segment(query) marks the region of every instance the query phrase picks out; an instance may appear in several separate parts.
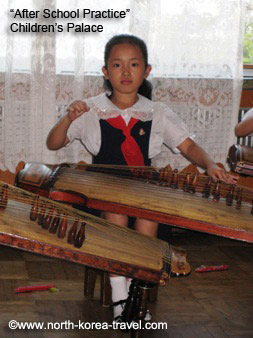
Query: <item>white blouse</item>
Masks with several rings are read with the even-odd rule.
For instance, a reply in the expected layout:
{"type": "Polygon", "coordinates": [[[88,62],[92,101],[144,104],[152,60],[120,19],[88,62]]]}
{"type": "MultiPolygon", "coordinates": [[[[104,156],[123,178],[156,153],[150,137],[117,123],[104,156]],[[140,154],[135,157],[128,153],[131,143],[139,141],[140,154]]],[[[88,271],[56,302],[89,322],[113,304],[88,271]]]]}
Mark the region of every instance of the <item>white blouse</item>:
{"type": "Polygon", "coordinates": [[[174,152],[178,152],[177,147],[187,138],[191,136],[185,125],[180,119],[169,107],[162,103],[158,102],[154,102],[138,94],[138,101],[132,106],[123,110],[114,105],[105,93],[99,95],[86,100],[86,104],[89,106],[90,110],[74,120],[69,128],[67,135],[71,143],[74,139],[78,139],[87,149],[92,155],[97,155],[100,149],[101,141],[101,133],[99,121],[101,119],[113,118],[121,115],[127,125],[131,117],[133,117],[142,121],[148,121],[152,120],[151,132],[149,146],[149,158],[151,159],[160,153],[164,144],[174,152]]]}

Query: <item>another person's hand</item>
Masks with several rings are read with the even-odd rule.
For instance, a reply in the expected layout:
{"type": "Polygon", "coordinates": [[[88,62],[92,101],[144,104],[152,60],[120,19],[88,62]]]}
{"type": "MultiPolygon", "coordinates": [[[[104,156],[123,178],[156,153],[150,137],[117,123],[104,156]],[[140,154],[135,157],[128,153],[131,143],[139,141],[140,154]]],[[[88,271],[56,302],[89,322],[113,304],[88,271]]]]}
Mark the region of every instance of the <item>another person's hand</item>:
{"type": "Polygon", "coordinates": [[[79,100],[77,101],[73,101],[75,102],[71,103],[67,110],[67,115],[69,119],[71,122],[75,120],[75,119],[79,117],[86,112],[88,112],[90,109],[86,104],[84,101],[79,100]]]}
{"type": "Polygon", "coordinates": [[[227,172],[222,168],[221,169],[218,165],[214,164],[207,169],[207,173],[215,182],[218,180],[224,181],[225,183],[230,184],[236,184],[238,177],[235,176],[227,172]]]}

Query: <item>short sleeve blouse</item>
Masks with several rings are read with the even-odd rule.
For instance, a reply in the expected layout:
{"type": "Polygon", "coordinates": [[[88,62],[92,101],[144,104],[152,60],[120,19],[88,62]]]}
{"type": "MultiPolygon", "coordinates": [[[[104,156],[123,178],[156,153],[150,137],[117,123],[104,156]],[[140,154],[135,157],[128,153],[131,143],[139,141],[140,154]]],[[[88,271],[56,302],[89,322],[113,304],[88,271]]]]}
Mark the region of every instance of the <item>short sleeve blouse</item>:
{"type": "Polygon", "coordinates": [[[105,93],[99,95],[86,100],[86,104],[89,106],[90,110],[82,115],[77,119],[72,122],[67,135],[71,143],[74,139],[78,139],[88,150],[93,155],[97,155],[99,151],[101,143],[101,132],[99,122],[100,119],[106,119],[116,117],[121,114],[122,118],[128,123],[131,117],[137,118],[142,121],[147,121],[152,120],[152,124],[149,147],[149,158],[151,159],[160,153],[164,144],[172,150],[177,152],[177,147],[187,138],[191,136],[185,125],[175,113],[167,106],[165,104],[151,101],[144,97],[138,94],[138,101],[132,106],[123,110],[114,105],[105,93]]]}

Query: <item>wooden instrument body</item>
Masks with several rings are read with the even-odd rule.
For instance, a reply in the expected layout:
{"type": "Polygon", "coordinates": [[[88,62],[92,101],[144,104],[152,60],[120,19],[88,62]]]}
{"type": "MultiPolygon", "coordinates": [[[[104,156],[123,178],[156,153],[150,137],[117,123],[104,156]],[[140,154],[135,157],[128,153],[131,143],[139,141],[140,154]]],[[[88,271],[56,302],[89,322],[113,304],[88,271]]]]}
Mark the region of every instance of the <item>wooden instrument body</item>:
{"type": "MultiPolygon", "coordinates": [[[[11,186],[0,183],[0,190],[1,194],[0,205],[0,243],[2,244],[32,252],[67,260],[93,267],[106,271],[135,278],[154,283],[164,283],[165,279],[169,276],[170,270],[171,257],[177,255],[178,251],[171,253],[171,247],[165,242],[142,235],[132,230],[116,226],[104,220],[63,205],[62,203],[58,203],[11,186]],[[52,221],[60,214],[61,219],[67,216],[67,233],[77,219],[80,224],[85,222],[85,230],[86,238],[81,247],[77,248],[72,244],[68,243],[66,238],[60,238],[41,227],[37,222],[30,219],[35,200],[38,205],[38,215],[45,204],[46,206],[45,216],[53,209],[53,214],[52,221]],[[7,199],[3,198],[3,191],[6,192],[7,199]]],[[[186,273],[190,272],[188,264],[186,273]]]]}
{"type": "MultiPolygon", "coordinates": [[[[211,199],[202,198],[198,190],[195,194],[186,193],[180,190],[174,190],[165,186],[160,186],[142,181],[116,177],[108,174],[98,174],[84,169],[85,167],[76,166],[74,176],[73,169],[66,166],[54,166],[30,163],[26,165],[17,177],[17,184],[21,187],[35,192],[53,199],[73,204],[85,205],[89,207],[148,219],[185,228],[245,241],[253,242],[253,217],[251,213],[252,206],[245,197],[246,202],[240,210],[236,209],[235,205],[227,206],[224,196],[228,191],[223,190],[223,196],[218,203],[211,199]]],[[[199,176],[200,180],[205,178],[199,176]]]]}
{"type": "Polygon", "coordinates": [[[253,147],[238,145],[234,145],[230,147],[228,154],[228,162],[230,166],[232,171],[237,172],[235,173],[251,176],[253,176],[253,147]]]}

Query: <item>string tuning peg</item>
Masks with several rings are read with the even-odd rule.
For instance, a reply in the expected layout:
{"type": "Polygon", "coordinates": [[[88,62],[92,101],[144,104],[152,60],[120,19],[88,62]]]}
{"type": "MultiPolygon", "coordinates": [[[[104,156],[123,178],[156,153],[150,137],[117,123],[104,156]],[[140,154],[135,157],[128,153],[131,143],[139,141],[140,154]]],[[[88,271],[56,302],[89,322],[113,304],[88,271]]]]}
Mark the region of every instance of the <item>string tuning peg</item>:
{"type": "Polygon", "coordinates": [[[159,171],[159,177],[158,181],[159,181],[158,185],[165,186],[167,185],[166,173],[165,168],[161,168],[159,171]]]}
{"type": "Polygon", "coordinates": [[[190,184],[190,173],[186,173],[186,174],[183,184],[183,188],[182,186],[183,191],[185,191],[186,192],[188,187],[190,184]]]}
{"type": "Polygon", "coordinates": [[[67,240],[69,244],[74,244],[76,236],[77,229],[79,221],[77,219],[73,224],[68,234],[68,240],[67,240]]]}
{"type": "Polygon", "coordinates": [[[206,184],[205,185],[202,193],[202,197],[204,198],[208,198],[210,197],[211,185],[212,181],[211,177],[209,177],[206,184]]]}
{"type": "Polygon", "coordinates": [[[140,172],[140,178],[144,178],[142,179],[146,178],[146,171],[145,167],[141,167],[139,168],[140,172]]]}
{"type": "Polygon", "coordinates": [[[187,173],[186,177],[183,184],[183,191],[193,194],[196,192],[196,188],[198,175],[196,174],[192,176],[192,179],[190,173],[187,173]]]}
{"type": "Polygon", "coordinates": [[[46,230],[49,228],[53,215],[54,211],[54,209],[55,208],[51,207],[48,213],[45,217],[43,221],[42,228],[46,230]]]}
{"type": "Polygon", "coordinates": [[[57,236],[60,238],[64,238],[66,233],[67,227],[67,217],[65,213],[62,218],[62,220],[58,228],[58,231],[57,236]]]}
{"type": "Polygon", "coordinates": [[[82,222],[80,229],[76,237],[74,244],[75,247],[80,248],[82,245],[85,239],[85,227],[86,223],[82,222]]]}
{"type": "Polygon", "coordinates": [[[140,178],[140,179],[145,177],[145,169],[142,167],[135,167],[131,168],[131,171],[134,177],[139,178],[140,178]]]}
{"type": "Polygon", "coordinates": [[[170,180],[170,176],[169,171],[167,167],[165,167],[163,171],[163,185],[165,186],[169,186],[170,180]]]}
{"type": "Polygon", "coordinates": [[[46,203],[43,203],[39,212],[38,213],[37,223],[42,226],[44,221],[46,208],[46,203]]]}
{"type": "Polygon", "coordinates": [[[220,180],[217,180],[217,182],[215,184],[213,192],[213,201],[218,202],[220,199],[220,180]]]}
{"type": "Polygon", "coordinates": [[[231,184],[227,193],[226,198],[226,204],[227,206],[231,206],[233,204],[234,192],[234,184],[231,184]]]}
{"type": "Polygon", "coordinates": [[[178,169],[174,169],[172,176],[171,182],[170,183],[170,187],[173,189],[177,189],[178,187],[178,169]]]}
{"type": "Polygon", "coordinates": [[[150,168],[148,171],[147,169],[146,176],[149,182],[150,181],[153,179],[155,169],[154,168],[150,168]]]}
{"type": "Polygon", "coordinates": [[[39,197],[38,195],[36,196],[35,197],[33,201],[31,210],[30,215],[30,220],[35,221],[37,219],[38,215],[38,209],[39,197]]]}
{"type": "Polygon", "coordinates": [[[49,232],[53,234],[55,234],[57,231],[60,221],[60,213],[61,212],[57,211],[57,215],[54,218],[49,229],[49,232]]]}
{"type": "Polygon", "coordinates": [[[153,168],[151,172],[150,181],[154,184],[159,185],[160,175],[160,171],[158,171],[154,169],[153,168]]]}
{"type": "Polygon", "coordinates": [[[237,189],[236,200],[236,209],[240,210],[239,209],[241,208],[242,202],[242,189],[240,188],[237,189]]]}
{"type": "Polygon", "coordinates": [[[198,174],[195,174],[192,178],[192,179],[190,183],[189,192],[193,194],[195,194],[196,190],[197,182],[198,178],[198,174]]]}

